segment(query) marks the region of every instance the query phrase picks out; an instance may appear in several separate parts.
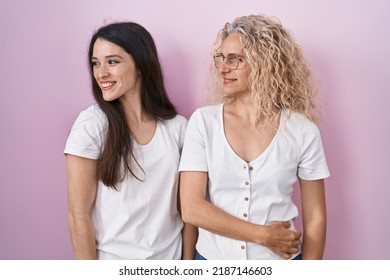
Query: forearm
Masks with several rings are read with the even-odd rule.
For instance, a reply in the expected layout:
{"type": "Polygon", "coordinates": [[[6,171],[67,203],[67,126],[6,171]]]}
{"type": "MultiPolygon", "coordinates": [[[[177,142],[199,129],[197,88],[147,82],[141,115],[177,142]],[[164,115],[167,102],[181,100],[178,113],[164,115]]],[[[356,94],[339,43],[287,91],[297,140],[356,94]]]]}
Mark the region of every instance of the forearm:
{"type": "Polygon", "coordinates": [[[253,242],[260,244],[265,245],[265,241],[267,232],[266,226],[258,225],[251,223],[233,216],[211,204],[211,203],[205,200],[194,199],[183,212],[183,217],[184,221],[191,224],[219,235],[238,240],[253,242]]]}
{"type": "Polygon", "coordinates": [[[304,227],[303,239],[302,248],[302,259],[307,260],[318,260],[322,259],[324,251],[325,246],[326,234],[326,221],[318,221],[312,222],[304,227]]]}
{"type": "Polygon", "coordinates": [[[90,217],[80,217],[78,218],[71,214],[69,214],[68,217],[69,225],[70,229],[73,248],[76,259],[92,260],[97,258],[96,253],[96,244],[94,231],[92,223],[90,217]]]}
{"type": "Polygon", "coordinates": [[[303,233],[302,256],[303,259],[322,259],[324,251],[326,235],[326,206],[325,199],[324,180],[319,180],[309,181],[300,179],[302,207],[303,227],[303,233]]]}
{"type": "Polygon", "coordinates": [[[198,236],[198,228],[193,225],[186,223],[185,222],[182,231],[182,241],[183,239],[182,246],[182,259],[185,260],[193,260],[195,257],[195,253],[196,249],[195,248],[198,236]]]}

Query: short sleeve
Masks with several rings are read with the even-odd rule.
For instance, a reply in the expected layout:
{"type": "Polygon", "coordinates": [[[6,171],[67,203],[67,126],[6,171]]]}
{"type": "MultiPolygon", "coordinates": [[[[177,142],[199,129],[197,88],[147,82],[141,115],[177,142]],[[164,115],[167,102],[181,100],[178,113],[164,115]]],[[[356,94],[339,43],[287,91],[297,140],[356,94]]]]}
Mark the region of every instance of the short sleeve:
{"type": "Polygon", "coordinates": [[[70,154],[91,159],[99,159],[100,157],[104,140],[106,128],[106,122],[102,112],[96,115],[97,108],[91,107],[80,113],[78,117],[74,123],[69,134],[66,144],[64,152],[66,154],[70,154]]]}
{"type": "Polygon", "coordinates": [[[199,109],[194,112],[189,121],[187,127],[184,140],[184,144],[180,164],[179,171],[208,171],[206,156],[206,138],[203,120],[200,110],[199,109]]]}
{"type": "Polygon", "coordinates": [[[184,143],[185,135],[187,124],[187,119],[181,116],[178,116],[178,118],[180,118],[179,135],[178,140],[179,140],[178,142],[180,153],[182,153],[182,151],[184,143]]]}
{"type": "Polygon", "coordinates": [[[329,172],[321,139],[320,132],[317,126],[311,122],[307,121],[302,123],[301,140],[301,160],[298,167],[298,177],[305,180],[314,180],[323,179],[329,176],[329,172]]]}

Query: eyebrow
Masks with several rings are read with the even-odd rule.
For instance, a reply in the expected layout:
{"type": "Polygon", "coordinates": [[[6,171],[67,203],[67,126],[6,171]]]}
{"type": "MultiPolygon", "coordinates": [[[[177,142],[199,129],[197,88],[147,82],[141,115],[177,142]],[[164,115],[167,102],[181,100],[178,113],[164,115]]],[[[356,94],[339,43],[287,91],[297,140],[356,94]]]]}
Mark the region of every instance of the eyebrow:
{"type": "MultiPolygon", "coordinates": [[[[242,54],[235,52],[229,52],[231,53],[227,53],[225,56],[227,55],[234,54],[242,56],[244,54],[242,54]]],[[[222,51],[220,49],[217,53],[216,51],[216,54],[223,54],[224,55],[222,51]]]]}
{"type": "Polygon", "coordinates": [[[221,55],[225,57],[229,56],[230,55],[236,55],[240,58],[244,58],[244,55],[237,53],[229,53],[225,55],[221,52],[217,52],[216,55],[221,55]]]}
{"type": "MultiPolygon", "coordinates": [[[[111,58],[115,58],[124,59],[119,55],[109,55],[104,57],[106,58],[105,59],[111,58]]],[[[91,60],[96,60],[99,58],[93,57],[92,56],[91,60]]]]}

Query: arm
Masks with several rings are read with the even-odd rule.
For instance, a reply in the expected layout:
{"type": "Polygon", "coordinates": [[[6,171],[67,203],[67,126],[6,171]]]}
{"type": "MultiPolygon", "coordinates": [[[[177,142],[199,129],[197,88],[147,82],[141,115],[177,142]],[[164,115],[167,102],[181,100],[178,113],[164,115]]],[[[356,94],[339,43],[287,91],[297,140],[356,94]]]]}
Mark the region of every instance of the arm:
{"type": "Polygon", "coordinates": [[[326,235],[326,209],[325,200],[324,181],[323,179],[319,180],[309,181],[300,179],[302,208],[303,229],[302,259],[322,259],[324,251],[326,235]]]}
{"type": "Polygon", "coordinates": [[[180,173],[180,196],[182,208],[182,215],[184,222],[192,224],[195,226],[203,228],[213,233],[234,239],[257,243],[266,246],[277,254],[285,258],[290,258],[292,254],[298,252],[298,248],[300,233],[289,231],[290,222],[281,222],[266,226],[254,224],[240,219],[229,214],[213,205],[205,199],[206,195],[208,175],[207,172],[186,172],[180,173]]]}
{"type": "Polygon", "coordinates": [[[185,260],[194,260],[195,256],[195,250],[196,252],[195,246],[197,241],[198,235],[198,228],[193,225],[188,223],[184,223],[184,226],[182,232],[183,245],[182,259],[185,260]]]}
{"type": "Polygon", "coordinates": [[[73,247],[76,259],[96,259],[96,247],[94,231],[91,218],[92,207],[95,199],[97,182],[97,161],[67,154],[66,158],[67,168],[68,192],[68,219],[73,247]]]}
{"type": "MultiPolygon", "coordinates": [[[[198,228],[191,224],[183,222],[182,237],[182,260],[194,260],[196,252],[195,248],[198,236],[198,228]]],[[[180,192],[180,184],[179,182],[178,199],[178,208],[180,215],[181,213],[180,192]]]]}

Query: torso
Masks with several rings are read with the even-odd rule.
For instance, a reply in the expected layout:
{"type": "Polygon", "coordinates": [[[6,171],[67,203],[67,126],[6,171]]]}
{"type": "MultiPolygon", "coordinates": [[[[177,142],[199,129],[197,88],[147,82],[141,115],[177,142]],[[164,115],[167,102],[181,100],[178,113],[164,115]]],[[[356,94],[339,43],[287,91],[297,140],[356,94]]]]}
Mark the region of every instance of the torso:
{"type": "MultiPolygon", "coordinates": [[[[181,157],[181,161],[179,171],[199,171],[208,173],[207,197],[213,205],[234,216],[249,222],[261,225],[267,225],[279,221],[291,221],[292,225],[291,230],[295,230],[293,221],[298,215],[298,209],[292,198],[294,184],[299,176],[308,180],[328,177],[328,171],[317,127],[300,114],[283,110],[279,117],[279,127],[277,131],[263,133],[268,137],[263,137],[249,126],[245,126],[240,119],[230,115],[229,106],[221,105],[208,106],[195,111],[187,128],[186,141],[181,157]],[[260,143],[256,144],[254,139],[262,139],[260,143]]],[[[200,228],[197,246],[199,253],[207,259],[283,259],[266,247],[250,242],[226,238],[200,228]]]]}
{"type": "MultiPolygon", "coordinates": [[[[131,165],[136,176],[143,181],[130,176],[117,185],[117,191],[109,188],[99,181],[92,216],[99,259],[180,259],[181,253],[181,236],[182,222],[177,208],[178,168],[187,120],[180,116],[176,117],[169,120],[145,121],[135,133],[136,137],[133,151],[136,159],[142,169],[135,163],[131,165]]],[[[96,103],[83,111],[75,122],[68,138],[65,153],[92,159],[99,160],[106,138],[108,122],[106,116],[96,103]]]]}

